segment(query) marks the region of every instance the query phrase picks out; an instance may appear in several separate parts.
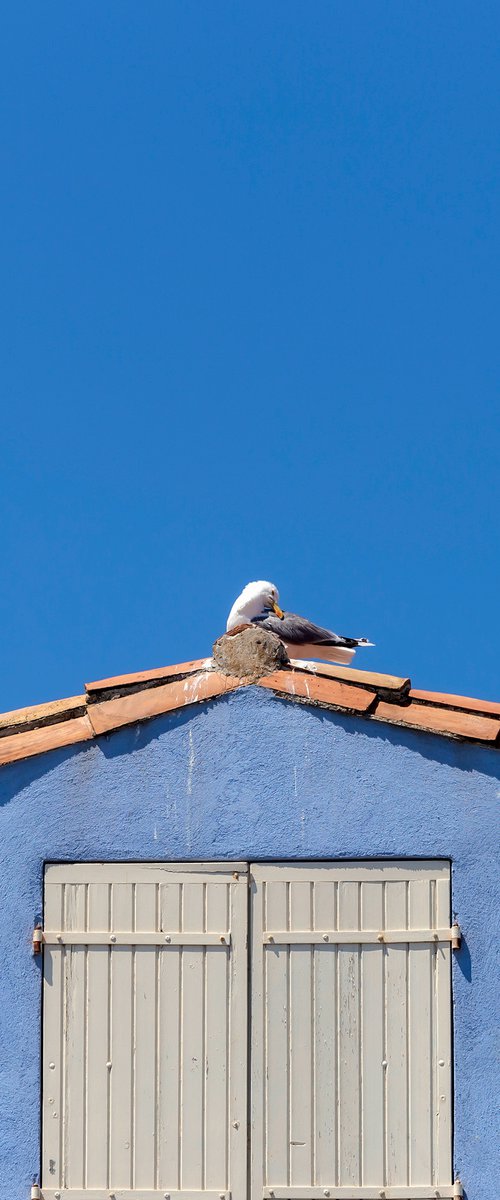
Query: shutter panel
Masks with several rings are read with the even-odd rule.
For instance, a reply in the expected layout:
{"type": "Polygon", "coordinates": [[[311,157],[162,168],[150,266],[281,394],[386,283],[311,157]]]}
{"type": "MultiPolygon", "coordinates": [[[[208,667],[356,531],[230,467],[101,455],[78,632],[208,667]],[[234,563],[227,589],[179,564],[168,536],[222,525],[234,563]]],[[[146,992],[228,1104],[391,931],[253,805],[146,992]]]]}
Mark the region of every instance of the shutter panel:
{"type": "Polygon", "coordinates": [[[241,864],[118,864],[65,864],[47,867],[45,877],[43,1019],[43,1116],[41,1196],[46,1200],[110,1200],[152,1200],[156,1196],[181,1200],[244,1199],[246,1190],[246,1143],[247,867],[241,864]]]}
{"type": "Polygon", "coordinates": [[[363,1200],[418,1200],[455,1195],[451,1175],[451,1100],[450,872],[448,863],[410,862],[268,864],[252,867],[252,1187],[252,1200],[271,1197],[277,1200],[363,1200]]]}

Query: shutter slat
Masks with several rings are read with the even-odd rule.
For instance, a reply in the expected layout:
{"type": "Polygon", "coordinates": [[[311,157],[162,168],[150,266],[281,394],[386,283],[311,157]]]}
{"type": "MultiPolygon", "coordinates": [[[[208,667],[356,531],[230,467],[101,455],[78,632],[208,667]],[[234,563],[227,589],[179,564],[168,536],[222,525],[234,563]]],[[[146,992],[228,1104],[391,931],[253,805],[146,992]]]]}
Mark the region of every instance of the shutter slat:
{"type": "MultiPolygon", "coordinates": [[[[244,1200],[248,1197],[247,1122],[248,1116],[247,1107],[248,997],[248,873],[240,873],[237,882],[231,884],[229,889],[230,905],[230,920],[233,936],[229,960],[229,1056],[226,1060],[226,1073],[228,1080],[228,1128],[229,1132],[227,1189],[230,1189],[232,1200],[244,1200]]],[[[221,955],[229,952],[220,950],[221,955]]]]}
{"type": "MultiPolygon", "coordinates": [[[[310,1185],[313,1180],[313,1090],[314,1059],[313,1054],[313,1009],[312,1000],[313,978],[313,958],[310,945],[300,945],[291,948],[289,963],[290,978],[289,991],[290,1015],[290,1134],[290,1182],[292,1186],[304,1184],[310,1185]]],[[[289,907],[290,911],[290,928],[311,929],[311,883],[307,880],[290,883],[289,907]]]]}
{"type": "MultiPolygon", "coordinates": [[[[436,1180],[446,1180],[451,1173],[452,1107],[452,1050],[451,1007],[449,999],[451,992],[451,945],[436,946],[434,962],[434,972],[433,987],[435,1020],[434,1025],[434,1083],[433,1096],[436,1114],[435,1145],[436,1180]]],[[[436,923],[450,922],[450,889],[446,880],[436,880],[436,923]]]]}
{"type": "MultiPolygon", "coordinates": [[[[375,945],[364,946],[361,958],[361,985],[362,1053],[361,1071],[362,1087],[362,1184],[375,1184],[384,1178],[384,977],[384,955],[381,946],[375,945]]],[[[384,908],[383,883],[361,883],[361,924],[363,928],[383,928],[384,918],[384,908]]]]}
{"type": "MultiPolygon", "coordinates": [[[[154,1188],[156,1171],[157,1036],[157,960],[158,952],[155,947],[137,946],[135,950],[135,989],[134,1118],[134,1188],[154,1188]]],[[[157,926],[157,884],[138,883],[136,887],[135,908],[135,930],[154,930],[157,926]]]]}
{"type": "MultiPolygon", "coordinates": [[[[88,1022],[87,1037],[87,1127],[86,1180],[88,1188],[98,1187],[103,1179],[107,1179],[109,1110],[108,1091],[111,1082],[110,1069],[106,1066],[110,1058],[109,1033],[109,981],[110,953],[107,946],[99,946],[87,955],[88,1022]]],[[[95,883],[89,884],[88,905],[88,924],[90,929],[107,930],[109,920],[109,883],[95,883]]]]}
{"type": "MultiPolygon", "coordinates": [[[[46,948],[44,952],[43,1009],[43,1048],[45,1065],[42,1110],[43,1143],[42,1158],[43,1177],[51,1180],[57,1189],[62,1184],[63,1077],[64,1056],[63,1033],[63,1001],[64,955],[46,948]]],[[[61,927],[63,923],[63,883],[46,884],[45,893],[44,920],[61,927]]]]}
{"type": "MultiPolygon", "coordinates": [[[[116,946],[110,956],[111,995],[110,1000],[111,1044],[110,1093],[110,1174],[109,1183],[112,1188],[130,1188],[132,1184],[132,1148],[133,1118],[132,1101],[134,1084],[133,1069],[134,1004],[133,999],[134,971],[134,952],[126,947],[116,946]]],[[[111,900],[112,917],[111,924],[113,929],[133,929],[133,894],[134,884],[113,882],[111,900]]]]}
{"type": "MultiPolygon", "coordinates": [[[[182,1025],[181,1039],[182,1051],[181,1076],[181,1188],[203,1188],[204,1130],[203,1096],[205,1017],[205,954],[196,947],[185,946],[182,950],[182,1025]]],[[[182,908],[183,930],[193,931],[204,928],[204,884],[187,882],[183,886],[183,903],[182,908]]]]}
{"type": "MultiPolygon", "coordinates": [[[[86,1047],[87,1025],[86,986],[86,949],[80,945],[65,950],[64,988],[66,1060],[63,1135],[64,1150],[63,1161],[63,1177],[66,1188],[84,1187],[85,1183],[86,1116],[86,1047]]],[[[67,929],[86,929],[86,884],[66,884],[64,898],[64,924],[67,929]]]]}
{"type": "MultiPolygon", "coordinates": [[[[158,1049],[158,1179],[159,1185],[172,1190],[180,1188],[180,1056],[181,1034],[181,974],[182,962],[180,949],[175,949],[159,953],[159,986],[158,1009],[159,1030],[158,1049]]],[[[160,923],[162,929],[181,930],[181,882],[160,884],[160,923]]]]}
{"type": "MultiPolygon", "coordinates": [[[[205,1143],[204,1187],[224,1189],[227,1185],[227,1066],[227,1047],[229,1012],[229,979],[227,954],[216,947],[206,947],[206,1036],[204,1069],[205,1089],[204,1111],[205,1115],[205,1143]]],[[[223,884],[211,884],[207,889],[206,905],[207,915],[207,931],[227,930],[229,922],[228,911],[228,886],[223,884]]]]}
{"type": "MultiPolygon", "coordinates": [[[[408,1162],[407,1145],[408,1137],[407,1053],[407,946],[388,945],[385,951],[386,1043],[386,1174],[386,1184],[407,1182],[408,1162]]],[[[407,881],[390,881],[386,886],[386,927],[407,927],[407,881]]]]}
{"type": "MultiPolygon", "coordinates": [[[[360,953],[357,946],[346,944],[338,948],[338,1002],[337,1007],[339,1052],[339,1185],[359,1184],[360,1180],[360,953]]],[[[339,930],[359,930],[359,883],[342,881],[339,885],[338,910],[339,930]]]]}
{"type": "MultiPolygon", "coordinates": [[[[290,1104],[289,1084],[289,950],[284,947],[265,950],[265,1002],[266,1020],[265,1043],[266,1048],[265,1085],[265,1102],[267,1182],[289,1183],[290,1104]]],[[[265,886],[265,902],[267,923],[286,927],[288,923],[288,904],[287,883],[270,879],[265,886]]]]}
{"type": "MultiPolygon", "coordinates": [[[[408,981],[409,1093],[409,1182],[417,1184],[433,1179],[432,1112],[433,1087],[432,1080],[432,1033],[433,1017],[432,972],[434,949],[424,944],[416,943],[408,957],[408,981]]],[[[415,928],[425,927],[431,924],[431,882],[427,880],[417,880],[409,883],[409,926],[415,928]]]]}
{"type": "MultiPolygon", "coordinates": [[[[337,1180],[337,1122],[336,1118],[337,1072],[336,1040],[335,1036],[336,1020],[336,948],[320,943],[314,949],[315,995],[315,1019],[314,1023],[315,1045],[315,1108],[316,1176],[313,1182],[328,1184],[337,1180]]],[[[336,928],[335,882],[319,882],[314,885],[314,924],[320,928],[336,928]]]]}

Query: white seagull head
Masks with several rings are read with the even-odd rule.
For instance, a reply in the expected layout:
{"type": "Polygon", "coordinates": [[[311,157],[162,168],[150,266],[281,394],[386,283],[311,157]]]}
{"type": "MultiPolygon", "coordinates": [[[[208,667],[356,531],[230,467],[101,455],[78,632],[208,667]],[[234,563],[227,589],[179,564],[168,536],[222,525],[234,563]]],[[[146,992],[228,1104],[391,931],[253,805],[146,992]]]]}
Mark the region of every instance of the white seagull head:
{"type": "Polygon", "coordinates": [[[248,623],[261,614],[266,610],[270,610],[280,617],[284,615],[278,605],[279,595],[277,587],[272,582],[260,580],[248,583],[232,606],[227,622],[226,628],[227,632],[241,624],[248,623]]]}

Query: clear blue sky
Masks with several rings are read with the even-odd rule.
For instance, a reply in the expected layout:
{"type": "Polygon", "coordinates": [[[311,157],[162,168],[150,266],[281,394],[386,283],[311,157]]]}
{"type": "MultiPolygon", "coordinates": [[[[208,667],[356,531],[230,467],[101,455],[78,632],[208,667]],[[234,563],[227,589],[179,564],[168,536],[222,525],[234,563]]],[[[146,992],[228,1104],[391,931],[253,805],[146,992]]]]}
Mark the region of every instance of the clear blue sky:
{"type": "Polygon", "coordinates": [[[237,593],[250,578],[272,578],[285,605],[345,633],[372,637],[377,649],[358,653],[355,666],[411,676],[415,685],[496,699],[500,694],[499,565],[498,152],[500,9],[496,3],[348,0],[255,0],[28,3],[4,8],[1,56],[2,130],[1,244],[2,262],[1,697],[2,710],[79,692],[86,680],[207,655],[237,593]]]}

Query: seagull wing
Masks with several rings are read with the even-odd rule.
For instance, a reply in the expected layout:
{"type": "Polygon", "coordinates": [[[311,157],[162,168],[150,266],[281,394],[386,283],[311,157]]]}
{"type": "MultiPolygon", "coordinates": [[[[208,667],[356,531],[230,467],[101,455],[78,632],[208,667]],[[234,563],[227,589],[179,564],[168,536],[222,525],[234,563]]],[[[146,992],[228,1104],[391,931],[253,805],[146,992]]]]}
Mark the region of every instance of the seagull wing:
{"type": "Polygon", "coordinates": [[[276,634],[283,641],[291,645],[299,645],[308,644],[321,646],[336,646],[350,648],[354,648],[361,644],[366,644],[366,640],[345,637],[336,634],[332,631],[314,624],[305,618],[293,613],[285,612],[282,619],[270,613],[264,617],[255,618],[253,623],[276,634]]]}

